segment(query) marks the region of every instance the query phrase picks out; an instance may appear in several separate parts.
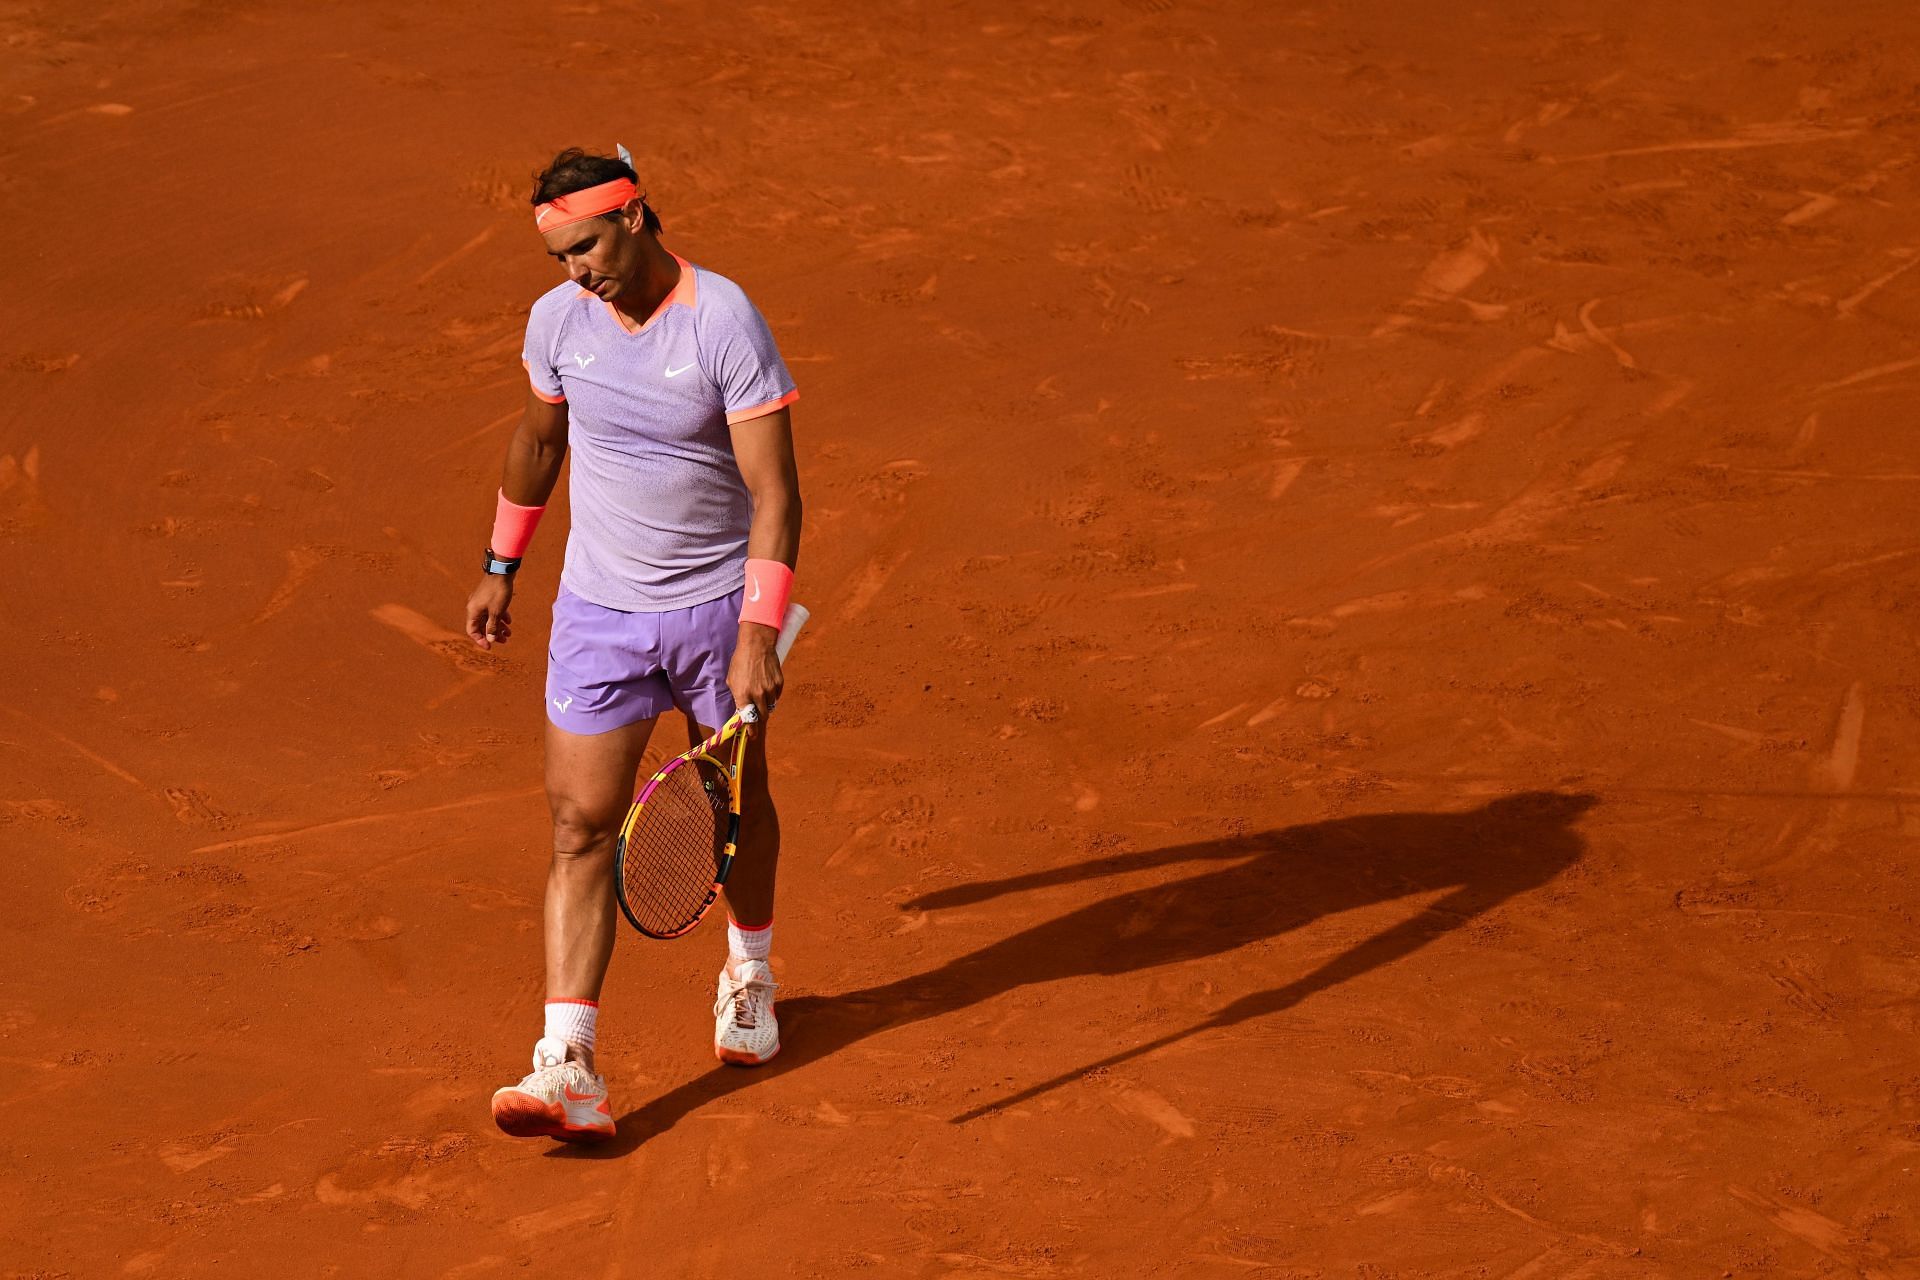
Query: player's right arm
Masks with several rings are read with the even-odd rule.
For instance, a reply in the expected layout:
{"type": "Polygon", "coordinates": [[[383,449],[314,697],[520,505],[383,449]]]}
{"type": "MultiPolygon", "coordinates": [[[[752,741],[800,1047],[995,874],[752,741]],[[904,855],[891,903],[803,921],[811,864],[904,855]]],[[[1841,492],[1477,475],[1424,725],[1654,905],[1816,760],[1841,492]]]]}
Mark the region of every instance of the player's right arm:
{"type": "MultiPolygon", "coordinates": [[[[556,484],[567,450],[568,418],[566,401],[549,401],[529,387],[526,408],[510,442],[505,461],[501,491],[510,502],[525,507],[545,507],[556,484]]],[[[486,649],[509,640],[513,575],[486,574],[468,599],[466,632],[478,647],[486,649]]]]}

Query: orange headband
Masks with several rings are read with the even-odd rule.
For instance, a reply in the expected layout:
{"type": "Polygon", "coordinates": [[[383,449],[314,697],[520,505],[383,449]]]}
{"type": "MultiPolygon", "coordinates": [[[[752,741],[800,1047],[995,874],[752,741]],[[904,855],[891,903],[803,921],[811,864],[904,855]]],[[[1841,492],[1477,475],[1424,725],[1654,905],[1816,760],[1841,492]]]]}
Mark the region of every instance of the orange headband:
{"type": "Polygon", "coordinates": [[[570,193],[535,207],[536,229],[543,233],[579,221],[621,209],[637,195],[637,187],[633,180],[622,178],[570,193]]]}

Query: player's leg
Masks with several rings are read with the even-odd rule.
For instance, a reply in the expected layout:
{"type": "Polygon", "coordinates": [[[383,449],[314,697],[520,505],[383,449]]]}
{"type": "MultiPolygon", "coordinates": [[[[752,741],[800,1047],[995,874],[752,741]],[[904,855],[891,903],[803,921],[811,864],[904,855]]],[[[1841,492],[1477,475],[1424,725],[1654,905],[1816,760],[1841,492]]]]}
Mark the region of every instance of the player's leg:
{"type": "MultiPolygon", "coordinates": [[[[729,914],[729,956],[716,984],[714,1053],[725,1062],[753,1066],[771,1059],[779,1050],[778,1026],[774,1014],[775,983],[769,962],[780,829],[768,782],[766,736],[764,730],[750,736],[742,781],[741,828],[734,863],[724,892],[729,914]]],[[[662,616],[662,663],[678,706],[706,733],[727,721],[736,709],[725,679],[737,639],[741,592],[737,590],[726,597],[662,616]]]]}
{"type": "Polygon", "coordinates": [[[497,1126],[513,1136],[545,1136],[571,1141],[600,1140],[614,1135],[615,1125],[605,1079],[596,1072],[594,1053],[600,990],[614,947],[616,923],[612,878],[614,842],[631,797],[635,777],[655,716],[597,734],[577,734],[547,725],[547,789],[554,828],[545,904],[546,997],[543,1034],[535,1045],[533,1071],[514,1086],[497,1090],[491,1108],[497,1126]]]}
{"type": "Polygon", "coordinates": [[[781,1049],[774,997],[777,987],[770,964],[780,834],[779,819],[768,782],[765,728],[750,737],[742,776],[741,829],[734,864],[724,891],[728,909],[728,959],[717,980],[715,1007],[715,1053],[723,1062],[752,1067],[770,1061],[781,1049]]]}
{"type": "MultiPolygon", "coordinates": [[[[546,783],[552,821],[553,845],[545,899],[545,949],[546,999],[550,1004],[577,1001],[596,1007],[614,946],[617,923],[613,864],[619,829],[632,800],[638,767],[656,719],[651,717],[597,734],[574,734],[549,723],[546,733],[546,783]]],[[[594,1070],[593,1042],[590,1036],[572,1037],[573,1055],[594,1070]]]]}
{"type": "Polygon", "coordinates": [[[613,865],[619,828],[632,800],[639,762],[658,716],[672,705],[672,693],[661,667],[660,615],[614,610],[586,600],[563,588],[555,602],[546,686],[546,786],[554,831],[545,905],[547,1038],[564,1039],[571,1047],[566,1055],[593,1069],[598,997],[614,945],[616,909],[613,865]]]}
{"type": "Polygon", "coordinates": [[[612,1136],[615,1126],[605,1080],[593,1070],[599,995],[614,945],[616,905],[612,877],[617,832],[631,800],[639,762],[660,711],[670,704],[670,694],[657,666],[658,634],[650,615],[622,613],[587,602],[563,590],[555,603],[547,682],[546,781],[554,833],[545,904],[546,1003],[543,1034],[535,1045],[533,1071],[516,1085],[495,1092],[492,1107],[496,1123],[508,1134],[591,1141],[612,1136]]]}
{"type": "Polygon", "coordinates": [[[546,996],[543,1033],[534,1047],[533,1070],[515,1085],[495,1091],[490,1109],[497,1126],[508,1134],[587,1142],[612,1137],[616,1128],[605,1079],[596,1072],[594,1058],[600,990],[614,947],[616,906],[612,886],[614,844],[655,717],[651,716],[595,734],[575,734],[549,723],[546,734],[546,776],[554,838],[545,901],[546,996]]]}

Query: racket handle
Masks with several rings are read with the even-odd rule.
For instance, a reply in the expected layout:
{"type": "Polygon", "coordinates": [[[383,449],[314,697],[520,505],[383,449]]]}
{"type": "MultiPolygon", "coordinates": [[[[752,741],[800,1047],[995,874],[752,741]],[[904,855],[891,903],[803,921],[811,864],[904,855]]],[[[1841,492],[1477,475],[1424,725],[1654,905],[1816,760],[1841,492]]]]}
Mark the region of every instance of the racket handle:
{"type": "Polygon", "coordinates": [[[800,632],[810,618],[810,610],[797,603],[789,603],[783,619],[783,623],[776,640],[776,655],[783,665],[791,649],[800,632]]]}

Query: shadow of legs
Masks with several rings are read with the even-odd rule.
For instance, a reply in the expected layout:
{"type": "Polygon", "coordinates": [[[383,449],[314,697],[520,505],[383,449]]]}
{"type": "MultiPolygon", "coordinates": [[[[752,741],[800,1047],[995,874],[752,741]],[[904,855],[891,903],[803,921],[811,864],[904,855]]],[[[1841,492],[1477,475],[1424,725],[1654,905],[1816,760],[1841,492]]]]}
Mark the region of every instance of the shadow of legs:
{"type": "Polygon", "coordinates": [[[1343,911],[1445,888],[1446,896],[1408,920],[1360,943],[1290,984],[1237,1001],[1198,1025],[1062,1075],[960,1117],[971,1118],[1040,1094],[1101,1065],[1124,1061],[1210,1029],[1227,1027],[1288,1008],[1321,991],[1403,958],[1513,896],[1541,886],[1579,859],[1584,847],[1572,823],[1595,802],[1592,796],[1534,792],[1507,797],[1468,812],[1363,815],[1292,827],[1256,836],[1179,845],[928,895],[927,905],[947,905],[1185,862],[1231,864],[1098,900],[957,958],[928,972],[836,997],[804,997],[780,1003],[785,1050],[771,1065],[750,1071],[723,1068],[694,1079],[620,1118],[621,1136],[596,1153],[620,1155],[702,1106],[759,1080],[823,1059],[886,1029],[951,1013],[1027,986],[1090,974],[1118,975],[1225,953],[1343,911]]]}

